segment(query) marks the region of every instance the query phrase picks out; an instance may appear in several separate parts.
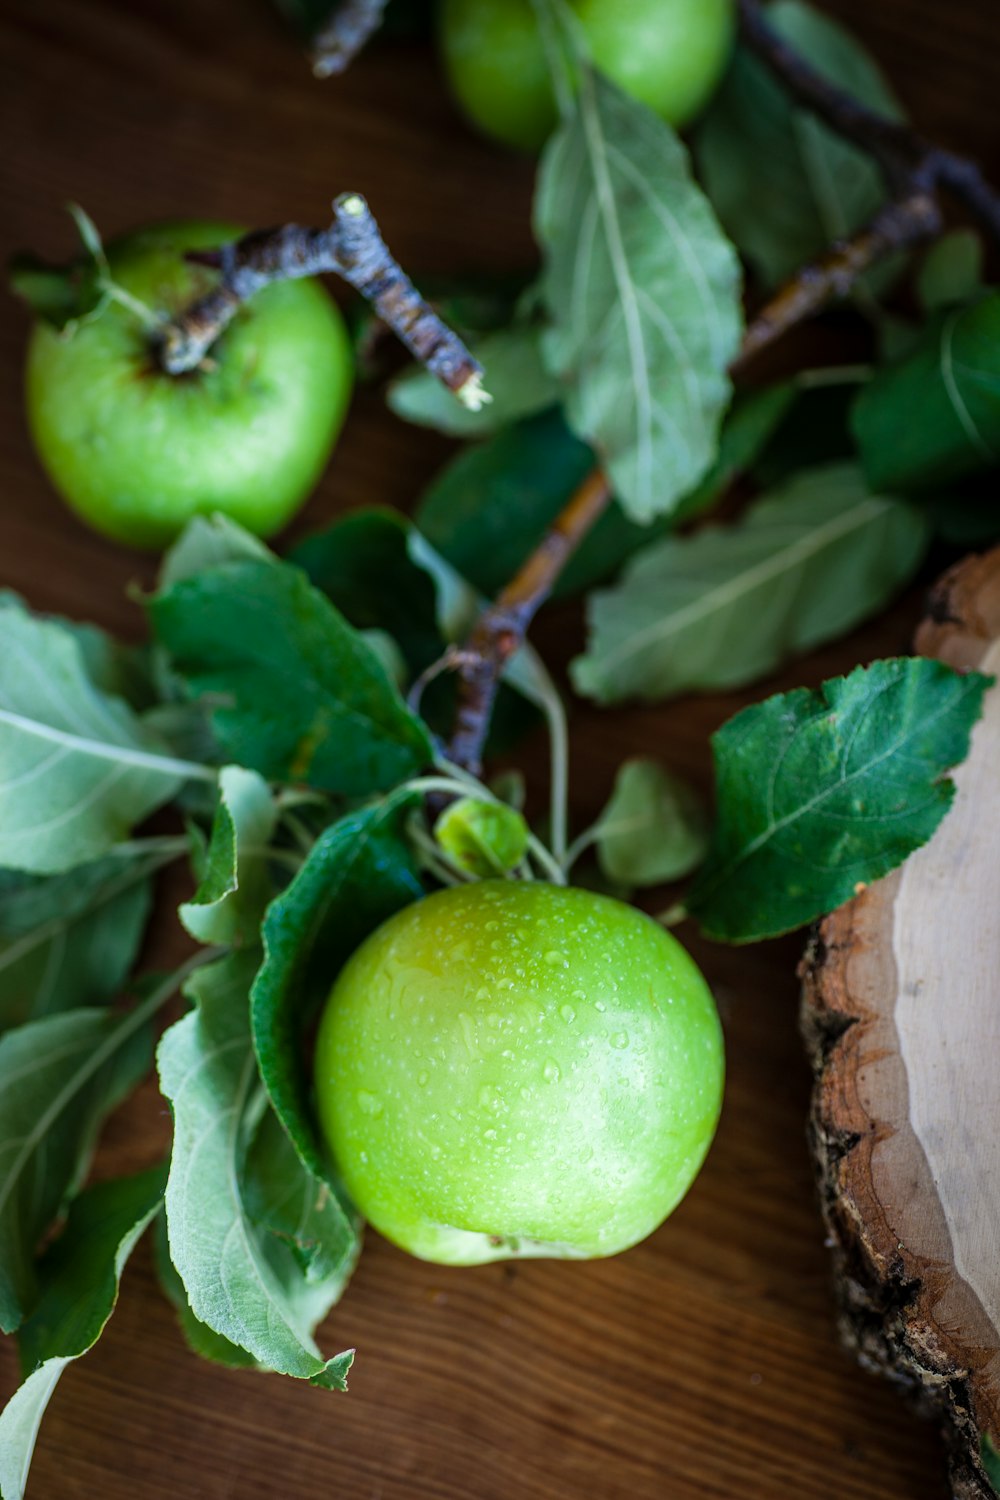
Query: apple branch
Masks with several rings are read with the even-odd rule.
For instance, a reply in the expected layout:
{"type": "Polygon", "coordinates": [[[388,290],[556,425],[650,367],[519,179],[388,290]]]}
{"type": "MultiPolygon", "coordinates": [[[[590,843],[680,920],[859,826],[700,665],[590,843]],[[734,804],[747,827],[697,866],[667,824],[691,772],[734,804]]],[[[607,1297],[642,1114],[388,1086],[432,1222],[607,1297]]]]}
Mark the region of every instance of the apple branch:
{"type": "Polygon", "coordinates": [[[450,762],[478,776],[482,767],[482,753],[503,668],[523,643],[532,620],[550,594],[567,561],[606,508],[612,495],[602,471],[595,470],[585,479],[549,529],[539,545],[479,619],[462,649],[451,656],[458,680],[458,706],[448,753],[450,762]]]}
{"type": "Polygon", "coordinates": [[[254,232],[215,251],[190,253],[188,259],[220,270],[219,284],[179,314],[162,331],[159,341],[159,359],[166,373],[177,375],[196,369],[248,299],[275,282],[334,272],[360,292],[413,355],[469,408],[476,411],[490,399],[482,385],[482,369],[462,341],[419,294],[387,248],[365,199],[351,192],[335,199],[333,222],[324,230],[291,224],[270,230],[254,232]]]}
{"type": "Polygon", "coordinates": [[[886,205],[867,225],[850,238],[836,243],[823,256],[800,269],[752,319],[747,326],[741,349],[729,370],[737,376],[746,363],[792,328],[817,313],[833,301],[846,297],[861,276],[889,255],[933,239],[942,232],[942,212],[935,197],[917,191],[910,196],[886,205]]]}
{"type": "Polygon", "coordinates": [[[311,51],[312,69],[316,77],[325,78],[344,72],[382,23],[387,0],[341,0],[313,40],[311,51]]]}

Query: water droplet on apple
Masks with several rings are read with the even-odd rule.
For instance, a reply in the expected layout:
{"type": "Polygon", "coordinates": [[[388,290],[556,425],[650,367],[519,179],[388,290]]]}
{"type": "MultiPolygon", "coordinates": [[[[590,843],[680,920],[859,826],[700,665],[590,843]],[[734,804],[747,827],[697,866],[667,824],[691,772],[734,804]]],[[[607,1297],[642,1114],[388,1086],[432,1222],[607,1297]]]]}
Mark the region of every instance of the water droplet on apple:
{"type": "Polygon", "coordinates": [[[620,1031],[613,1034],[610,1039],[612,1047],[621,1050],[627,1048],[629,1044],[629,1034],[625,1031],[620,1031]]]}
{"type": "Polygon", "coordinates": [[[383,1105],[381,1100],[373,1094],[362,1089],[356,1096],[359,1109],[365,1114],[371,1117],[380,1117],[383,1112],[383,1105]]]}
{"type": "Polygon", "coordinates": [[[564,1004],[560,1009],[560,1016],[566,1024],[570,1024],[576,1019],[576,1012],[572,1006],[568,1004],[564,1004]]]}
{"type": "Polygon", "coordinates": [[[422,1070],[418,1075],[417,1079],[418,1085],[422,1087],[426,1086],[429,1080],[429,1074],[426,1070],[422,1070]]]}
{"type": "Polygon", "coordinates": [[[568,961],[564,954],[556,950],[549,950],[544,956],[544,962],[551,967],[564,969],[569,967],[568,961]]]}
{"type": "Polygon", "coordinates": [[[545,1062],[543,1069],[543,1076],[546,1082],[553,1083],[558,1082],[561,1077],[561,1071],[557,1063],[554,1059],[550,1058],[545,1062]]]}

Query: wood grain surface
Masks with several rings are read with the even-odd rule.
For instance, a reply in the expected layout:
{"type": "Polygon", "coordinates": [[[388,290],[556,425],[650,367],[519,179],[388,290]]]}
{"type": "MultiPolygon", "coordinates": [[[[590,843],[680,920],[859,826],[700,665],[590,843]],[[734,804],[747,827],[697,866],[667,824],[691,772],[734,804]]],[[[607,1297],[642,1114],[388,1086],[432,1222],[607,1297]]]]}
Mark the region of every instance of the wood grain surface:
{"type": "MultiPolygon", "coordinates": [[[[29,1486],[31,1500],[283,1499],[344,1493],[362,1500],[655,1500],[828,1500],[938,1500],[946,1494],[938,1439],[840,1350],[804,1134],[809,1079],[796,1027],[798,941],[728,951],[690,938],[723,1009],[729,1052],[727,1104],[717,1143],[704,1172],[676,1215],[642,1247],[609,1262],[573,1265],[540,1262],[457,1271],[421,1266],[371,1235],[358,1274],[322,1334],[327,1348],[359,1347],[349,1396],[334,1396],[273,1377],[220,1371],[189,1356],[156,1288],[147,1248],[130,1264],[117,1314],[98,1348],[65,1376],[46,1418],[29,1486]]],[[[263,0],[8,0],[0,8],[0,250],[27,246],[57,257],[72,245],[63,203],[80,200],[107,234],[143,221],[203,213],[261,226],[286,219],[321,221],[335,192],[354,187],[366,193],[396,251],[412,271],[520,267],[529,261],[530,166],[467,133],[442,93],[432,54],[412,44],[381,45],[338,82],[316,84],[263,0]]],[[[89,618],[134,637],[143,624],[125,586],[150,583],[152,562],[95,539],[64,512],[35,464],[23,427],[20,374],[27,319],[8,303],[0,329],[0,584],[21,590],[34,606],[89,618]]],[[[829,0],[871,42],[926,131],[976,154],[1000,177],[1000,7],[992,0],[829,0]]],[[[661,754],[708,786],[707,733],[763,689],[658,707],[603,712],[581,706],[574,713],[573,815],[580,822],[597,812],[625,755],[661,754]]],[[[408,506],[450,447],[389,418],[376,391],[359,391],[336,458],[297,527],[303,530],[363,502],[408,506]]],[[[798,664],[766,689],[812,682],[879,653],[905,649],[920,610],[917,591],[874,627],[798,664]]],[[[114,1120],[98,1163],[103,1174],[153,1161],[169,1137],[164,1103],[150,1085],[114,1120]]],[[[559,609],[542,622],[536,639],[561,662],[580,640],[577,613],[559,609]]],[[[182,951],[165,890],[148,960],[161,963],[182,951]]],[[[13,1388],[15,1360],[0,1349],[0,1397],[13,1388]]],[[[545,763],[536,744],[527,754],[537,790],[545,763]]]]}

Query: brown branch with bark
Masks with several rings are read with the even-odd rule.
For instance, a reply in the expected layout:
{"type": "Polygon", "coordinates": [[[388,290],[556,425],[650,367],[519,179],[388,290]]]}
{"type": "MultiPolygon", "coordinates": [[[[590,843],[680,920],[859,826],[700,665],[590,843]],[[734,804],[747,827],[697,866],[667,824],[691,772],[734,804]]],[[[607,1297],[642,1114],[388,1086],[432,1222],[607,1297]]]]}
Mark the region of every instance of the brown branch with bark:
{"type": "Polygon", "coordinates": [[[459,688],[456,717],[448,754],[451,761],[478,776],[482,768],[482,753],[503,668],[521,647],[534,616],[550,594],[568,560],[611,501],[611,490],[603,473],[597,469],[587,477],[558,516],[538,546],[490,606],[485,609],[461,650],[453,656],[459,688]]]}
{"type": "Polygon", "coordinates": [[[334,272],[355,288],[421,363],[473,411],[490,399],[482,386],[482,369],[459,337],[445,325],[431,306],[421,297],[389,251],[365,199],[350,192],[335,199],[333,222],[324,230],[291,224],[253,233],[211,252],[192,252],[188,259],[220,270],[219,284],[170,322],[159,337],[159,359],[166,373],[177,375],[196,369],[245,303],[264,288],[276,282],[334,272]]]}
{"type": "Polygon", "coordinates": [[[313,39],[311,50],[312,71],[317,78],[324,78],[343,73],[381,25],[388,0],[341,0],[313,39]]]}

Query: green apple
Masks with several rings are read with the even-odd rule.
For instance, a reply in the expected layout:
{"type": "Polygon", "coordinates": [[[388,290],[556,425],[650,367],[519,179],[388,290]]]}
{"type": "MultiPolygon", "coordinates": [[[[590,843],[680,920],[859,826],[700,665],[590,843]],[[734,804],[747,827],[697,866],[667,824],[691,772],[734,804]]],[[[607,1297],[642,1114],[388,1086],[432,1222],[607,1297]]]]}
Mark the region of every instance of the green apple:
{"type": "MultiPolygon", "coordinates": [[[[625,90],[679,128],[699,113],[722,76],[735,32],[735,0],[568,0],[586,36],[595,64],[625,90]]],[[[439,39],[445,66],[455,96],[473,122],[488,134],[513,147],[536,151],[556,124],[556,108],[547,62],[532,0],[442,0],[439,16],[439,39]]]]}
{"type": "MultiPolygon", "coordinates": [[[[116,301],[62,333],[40,320],[33,329],[28,350],[26,388],[29,423],[40,458],[53,481],[74,510],[95,529],[124,543],[155,548],[169,543],[194,515],[222,511],[261,536],[270,536],[290,519],[315,484],[342,424],[352,383],[352,357],[342,319],[326,292],[316,282],[301,280],[276,284],[257,294],[216,342],[206,369],[181,376],[166,375],[156,361],[152,333],[137,314],[116,301]]],[[[218,278],[212,270],[185,262],[184,251],[214,247],[240,233],[231,225],[193,222],[165,225],[129,236],[107,247],[113,281],[158,316],[174,313],[210,288],[218,278]]]]}
{"type": "Polygon", "coordinates": [[[446,890],[402,909],[362,944],[337,978],[320,1023],[315,1068],[318,1115],[333,1158],[360,1212],[385,1236],[421,1259],[466,1265],[515,1256],[594,1257],[614,1254],[645,1238],[669,1214],[693,1182],[711,1141],[721,1106],[724,1064],[719,1018],[705,980],[680,944],[649,917],[621,902],[583,890],[499,879],[446,890]]]}

